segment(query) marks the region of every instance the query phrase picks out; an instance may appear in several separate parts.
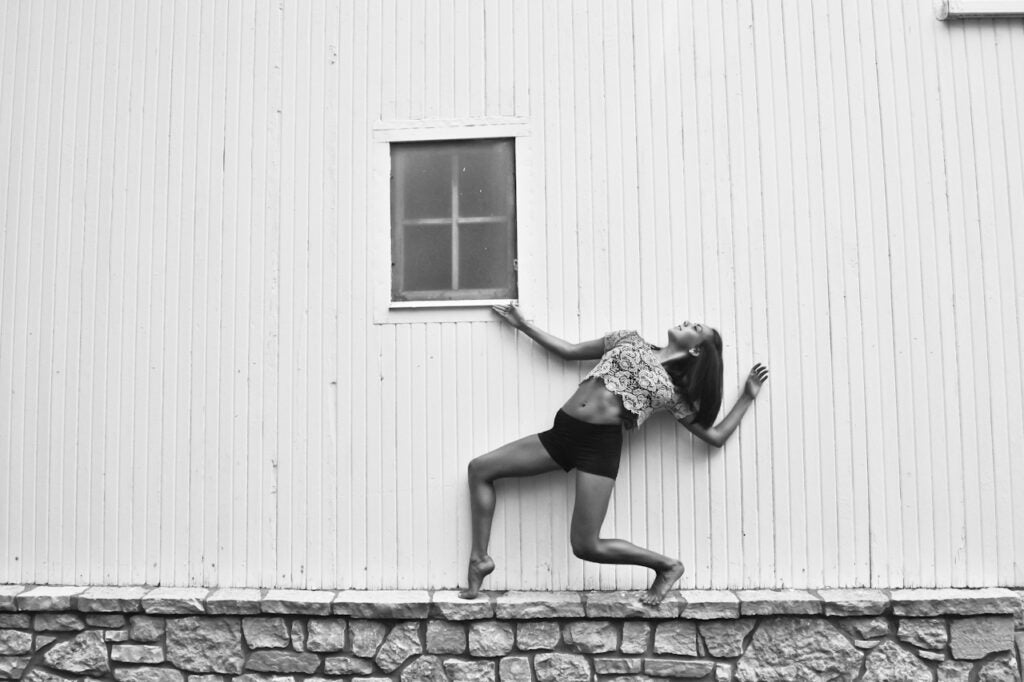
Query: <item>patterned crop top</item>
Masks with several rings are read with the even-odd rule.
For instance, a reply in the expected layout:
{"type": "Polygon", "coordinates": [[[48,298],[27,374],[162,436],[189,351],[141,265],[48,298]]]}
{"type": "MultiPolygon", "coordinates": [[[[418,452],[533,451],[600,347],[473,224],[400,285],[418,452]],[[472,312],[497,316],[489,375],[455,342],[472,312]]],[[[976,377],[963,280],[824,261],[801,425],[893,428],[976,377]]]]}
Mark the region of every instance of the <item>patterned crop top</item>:
{"type": "Polygon", "coordinates": [[[669,410],[677,420],[687,423],[693,421],[696,411],[685,398],[680,396],[667,372],[662,366],[654,352],[654,348],[634,330],[620,330],[608,333],[604,338],[605,352],[597,364],[585,377],[584,381],[592,377],[602,378],[608,390],[620,397],[625,408],[636,416],[626,421],[626,429],[638,428],[654,411],[663,408],[669,410]]]}

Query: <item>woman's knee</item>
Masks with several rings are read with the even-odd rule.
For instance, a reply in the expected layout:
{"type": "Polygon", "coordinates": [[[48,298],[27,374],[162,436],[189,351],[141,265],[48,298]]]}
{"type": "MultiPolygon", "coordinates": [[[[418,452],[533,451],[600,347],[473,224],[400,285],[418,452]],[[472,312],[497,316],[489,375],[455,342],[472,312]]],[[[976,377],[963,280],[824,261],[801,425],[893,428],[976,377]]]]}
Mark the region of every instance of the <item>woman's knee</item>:
{"type": "Polygon", "coordinates": [[[572,534],[570,540],[573,553],[576,557],[584,560],[595,561],[599,560],[601,556],[599,539],[596,537],[572,534]]]}

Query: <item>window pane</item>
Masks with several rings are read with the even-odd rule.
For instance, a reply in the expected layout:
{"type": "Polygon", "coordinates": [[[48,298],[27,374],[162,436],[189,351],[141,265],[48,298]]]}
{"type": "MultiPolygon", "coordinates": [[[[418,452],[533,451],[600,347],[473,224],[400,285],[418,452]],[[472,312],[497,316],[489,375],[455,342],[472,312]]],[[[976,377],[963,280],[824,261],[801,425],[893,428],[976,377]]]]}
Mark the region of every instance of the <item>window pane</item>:
{"type": "Polygon", "coordinates": [[[459,226],[460,241],[459,246],[459,289],[482,289],[503,288],[510,285],[511,266],[509,236],[507,225],[500,223],[480,223],[459,226]]]}
{"type": "Polygon", "coordinates": [[[404,271],[404,289],[408,291],[448,289],[452,287],[452,266],[451,225],[440,226],[409,226],[405,228],[404,254],[405,258],[404,271]]]}
{"type": "Polygon", "coordinates": [[[510,212],[513,182],[512,163],[512,147],[510,142],[487,141],[467,144],[456,152],[458,164],[459,202],[459,217],[508,216],[510,212]]]}
{"type": "Polygon", "coordinates": [[[435,144],[403,145],[396,154],[396,173],[401,173],[400,183],[404,190],[402,211],[405,219],[438,218],[451,218],[452,211],[451,153],[435,144]]]}

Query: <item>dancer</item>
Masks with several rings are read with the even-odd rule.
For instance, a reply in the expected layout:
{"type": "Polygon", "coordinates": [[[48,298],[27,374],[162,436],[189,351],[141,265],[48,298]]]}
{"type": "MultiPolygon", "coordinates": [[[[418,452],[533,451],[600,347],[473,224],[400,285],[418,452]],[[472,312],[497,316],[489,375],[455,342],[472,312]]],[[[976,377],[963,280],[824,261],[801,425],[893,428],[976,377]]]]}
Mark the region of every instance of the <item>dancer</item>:
{"type": "Polygon", "coordinates": [[[622,540],[599,538],[619,464],[623,428],[638,428],[656,409],[668,409],[680,424],[707,443],[720,448],[731,435],[768,376],[768,368],[758,363],[751,369],[742,392],[725,419],[714,425],[722,400],[722,339],[715,329],[689,321],[668,330],[668,344],[660,348],[642,339],[636,331],[613,331],[602,338],[574,344],[551,335],[526,320],[516,305],[500,305],[492,308],[504,320],[565,360],[601,359],[557,413],[551,430],[521,438],[471,460],[468,471],[472,513],[472,546],[468,571],[468,586],[459,595],[470,600],[478,595],[483,579],[496,568],[487,553],[495,504],[494,481],[501,478],[531,476],[559,469],[576,470],[576,492],[569,539],[575,555],[584,560],[601,563],[642,565],[655,571],[654,580],[640,602],[656,606],[685,571],[681,562],[622,540]]]}

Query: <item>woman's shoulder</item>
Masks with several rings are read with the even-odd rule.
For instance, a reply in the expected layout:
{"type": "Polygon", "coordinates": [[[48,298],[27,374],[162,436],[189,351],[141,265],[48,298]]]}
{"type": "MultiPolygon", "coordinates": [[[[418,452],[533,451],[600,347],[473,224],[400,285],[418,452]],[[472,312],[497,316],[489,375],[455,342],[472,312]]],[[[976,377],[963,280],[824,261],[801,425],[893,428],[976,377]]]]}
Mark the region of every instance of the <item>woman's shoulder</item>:
{"type": "Polygon", "coordinates": [[[625,329],[612,331],[605,335],[605,344],[607,350],[618,345],[626,343],[649,345],[640,335],[636,330],[625,329]]]}

